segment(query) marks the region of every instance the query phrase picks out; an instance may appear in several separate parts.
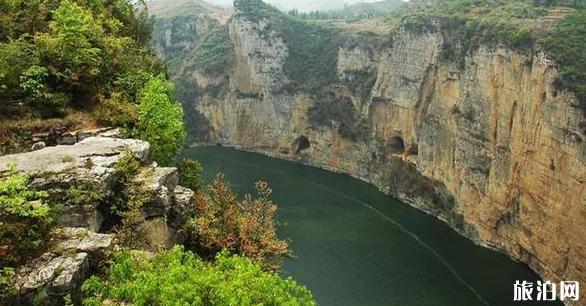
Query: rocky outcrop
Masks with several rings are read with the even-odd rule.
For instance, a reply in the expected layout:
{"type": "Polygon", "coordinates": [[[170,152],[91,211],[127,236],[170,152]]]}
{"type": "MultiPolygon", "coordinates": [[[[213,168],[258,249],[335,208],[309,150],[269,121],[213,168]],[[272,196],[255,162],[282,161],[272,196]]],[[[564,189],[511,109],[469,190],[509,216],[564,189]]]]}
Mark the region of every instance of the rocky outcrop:
{"type": "Polygon", "coordinates": [[[431,30],[413,31],[400,28],[393,32],[390,44],[377,46],[355,40],[339,48],[337,72],[344,84],[322,90],[351,100],[356,112],[367,124],[368,136],[353,140],[341,134],[339,127],[343,122],[333,119],[325,125],[314,124],[309,115],[319,104],[322,97],[302,92],[289,93],[276,90],[287,82],[279,67],[271,68],[272,63],[284,63],[288,54],[280,35],[261,18],[255,21],[236,11],[230,30],[237,59],[234,71],[229,72],[229,91],[221,96],[203,95],[197,98],[197,109],[208,119],[214,141],[283,158],[298,159],[315,166],[346,173],[374,184],[382,190],[440,218],[477,243],[500,250],[527,264],[545,278],[553,281],[568,280],[586,281],[586,207],[584,185],[586,178],[586,138],[584,117],[572,93],[554,86],[558,73],[555,64],[542,52],[519,53],[501,46],[482,46],[470,50],[462,58],[452,59],[444,53],[447,31],[437,24],[431,30]],[[367,85],[355,90],[350,86],[363,77],[367,85]],[[271,61],[258,60],[264,57],[271,61]]]}
{"type": "Polygon", "coordinates": [[[63,305],[66,297],[70,298],[72,302],[81,303],[80,288],[82,282],[90,276],[91,270],[103,265],[108,255],[113,249],[113,235],[94,233],[83,228],[62,228],[53,233],[54,240],[51,249],[39,257],[20,267],[16,271],[15,282],[13,291],[6,302],[13,305],[63,305]]]}
{"type": "Polygon", "coordinates": [[[54,128],[46,129],[41,132],[36,133],[30,130],[23,128],[18,128],[11,132],[14,137],[0,137],[0,155],[12,154],[39,150],[48,146],[65,145],[71,145],[90,137],[100,136],[107,137],[120,137],[120,130],[111,128],[81,129],[75,129],[68,126],[64,125],[54,128]]]}
{"type": "Polygon", "coordinates": [[[86,138],[75,144],[50,147],[31,152],[0,157],[0,174],[10,168],[28,173],[32,177],[31,188],[48,191],[53,209],[59,212],[55,214],[58,229],[51,235],[52,239],[46,252],[17,269],[14,288],[10,293],[8,301],[16,305],[31,305],[40,303],[44,305],[62,305],[67,296],[75,302],[80,302],[80,286],[91,274],[101,269],[116,241],[123,238],[113,235],[114,229],[120,226],[120,215],[115,214],[116,206],[130,198],[129,193],[133,193],[135,203],[139,203],[137,214],[125,231],[140,234],[132,244],[149,251],[156,251],[169,248],[175,244],[184,242],[187,238],[184,227],[187,221],[194,217],[194,193],[178,185],[178,169],[159,167],[150,159],[150,145],[143,141],[99,136],[86,138]],[[117,167],[125,154],[132,154],[140,165],[139,172],[128,181],[122,181],[122,174],[117,167]]]}

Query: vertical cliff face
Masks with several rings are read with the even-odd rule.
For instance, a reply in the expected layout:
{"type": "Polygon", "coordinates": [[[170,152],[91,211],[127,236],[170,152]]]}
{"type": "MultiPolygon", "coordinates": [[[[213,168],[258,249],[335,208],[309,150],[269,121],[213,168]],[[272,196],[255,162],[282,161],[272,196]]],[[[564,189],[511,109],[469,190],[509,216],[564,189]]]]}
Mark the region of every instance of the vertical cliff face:
{"type": "MultiPolygon", "coordinates": [[[[298,159],[312,165],[347,173],[372,183],[382,190],[442,219],[466,236],[481,244],[501,250],[528,264],[546,279],[586,281],[586,197],[584,192],[586,147],[583,115],[572,92],[557,89],[553,84],[558,75],[556,65],[541,52],[520,53],[504,47],[480,46],[455,59],[444,54],[449,29],[439,23],[422,32],[399,28],[374,40],[358,39],[350,34],[336,46],[338,82],[321,85],[318,91],[295,90],[295,81],[290,75],[291,58],[297,50],[281,27],[266,18],[251,17],[237,1],[235,14],[230,23],[230,37],[234,52],[233,65],[222,77],[227,80],[219,91],[199,95],[192,106],[210,122],[210,137],[216,142],[238,146],[285,158],[298,159]]],[[[202,81],[216,79],[203,74],[202,81]]]]}

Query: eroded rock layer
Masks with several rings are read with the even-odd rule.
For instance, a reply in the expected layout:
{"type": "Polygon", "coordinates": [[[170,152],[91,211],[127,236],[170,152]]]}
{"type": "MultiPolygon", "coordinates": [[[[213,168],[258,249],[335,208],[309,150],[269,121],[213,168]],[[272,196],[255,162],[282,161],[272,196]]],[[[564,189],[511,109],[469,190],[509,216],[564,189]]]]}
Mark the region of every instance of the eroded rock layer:
{"type": "MultiPolygon", "coordinates": [[[[318,94],[287,90],[291,82],[285,70],[291,49],[281,32],[265,20],[250,18],[236,6],[235,15],[230,24],[230,35],[235,54],[225,90],[215,93],[202,93],[193,103],[191,111],[201,112],[210,124],[211,137],[214,141],[285,158],[300,159],[309,164],[346,173],[372,183],[382,190],[440,218],[477,243],[498,249],[527,264],[544,277],[553,281],[568,280],[586,281],[586,199],[584,191],[586,146],[583,115],[573,94],[553,86],[558,74],[555,64],[542,52],[519,53],[503,47],[480,46],[455,59],[444,55],[448,33],[438,24],[434,30],[416,32],[397,28],[392,34],[392,43],[378,45],[358,41],[342,44],[338,51],[337,73],[343,85],[323,87],[318,94]],[[340,103],[349,101],[358,118],[349,128],[342,118],[331,117],[320,124],[316,123],[315,112],[328,98],[340,103]]],[[[215,82],[211,76],[205,82],[215,82]]]]}

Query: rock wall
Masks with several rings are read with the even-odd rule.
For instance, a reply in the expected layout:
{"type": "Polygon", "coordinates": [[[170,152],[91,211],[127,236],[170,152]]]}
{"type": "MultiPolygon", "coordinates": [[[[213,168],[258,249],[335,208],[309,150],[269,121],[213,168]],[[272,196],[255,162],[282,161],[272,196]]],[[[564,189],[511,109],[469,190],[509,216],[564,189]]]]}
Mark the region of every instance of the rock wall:
{"type": "MultiPolygon", "coordinates": [[[[231,32],[236,54],[236,67],[229,75],[229,91],[220,97],[205,95],[198,97],[196,109],[209,119],[213,141],[284,158],[301,160],[311,165],[346,173],[374,184],[382,190],[440,218],[477,243],[500,250],[527,264],[545,278],[553,281],[568,280],[586,281],[586,198],[584,190],[586,146],[585,121],[572,93],[557,89],[553,84],[558,75],[555,64],[539,51],[524,54],[502,47],[482,46],[467,53],[464,58],[452,60],[443,55],[444,37],[441,30],[415,32],[399,29],[394,32],[392,46],[376,48],[368,44],[352,43],[339,48],[337,69],[341,79],[350,79],[356,70],[368,71],[376,80],[367,93],[355,94],[345,86],[323,89],[350,98],[356,110],[366,121],[370,130],[369,137],[355,141],[342,137],[336,128],[337,121],[327,126],[314,125],[308,116],[309,110],[318,104],[320,98],[306,93],[285,93],[278,90],[287,80],[277,64],[285,61],[289,51],[277,32],[262,21],[252,21],[237,12],[231,24],[231,32]]],[[[582,288],[582,296],[586,296],[586,288],[582,288]]]]}
{"type": "MultiPolygon", "coordinates": [[[[0,179],[11,166],[17,171],[25,172],[31,176],[30,187],[36,190],[46,190],[49,195],[48,202],[55,213],[55,228],[40,255],[17,267],[13,285],[0,301],[0,305],[64,305],[66,296],[77,304],[81,303],[80,289],[83,282],[93,274],[101,272],[107,266],[105,262],[116,246],[122,243],[128,247],[150,251],[160,251],[185,242],[187,238],[185,223],[195,216],[194,191],[178,186],[178,173],[176,168],[160,168],[151,160],[149,143],[139,140],[116,138],[112,130],[106,130],[93,137],[83,138],[75,144],[46,147],[36,151],[11,155],[0,156],[0,179]],[[121,178],[125,175],[117,167],[124,154],[132,154],[140,165],[136,173],[130,178],[121,178]],[[136,216],[131,208],[117,208],[121,201],[128,200],[131,192],[140,192],[140,206],[136,207],[136,216]],[[121,221],[122,216],[118,209],[133,213],[132,217],[121,221]]],[[[76,136],[95,134],[95,131],[79,131],[76,136]]]]}

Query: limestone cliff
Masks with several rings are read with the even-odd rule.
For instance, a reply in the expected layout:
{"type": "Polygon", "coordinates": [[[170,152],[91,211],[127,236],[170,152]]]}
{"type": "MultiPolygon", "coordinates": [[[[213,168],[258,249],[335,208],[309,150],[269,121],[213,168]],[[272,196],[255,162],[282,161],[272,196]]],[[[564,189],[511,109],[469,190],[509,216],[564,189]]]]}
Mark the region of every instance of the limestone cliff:
{"type": "MultiPolygon", "coordinates": [[[[178,185],[179,176],[176,168],[161,168],[151,160],[150,145],[140,140],[118,138],[117,130],[99,131],[80,131],[70,138],[70,144],[51,146],[27,153],[0,156],[0,178],[15,171],[24,172],[31,176],[30,186],[36,190],[45,190],[55,212],[52,231],[43,245],[24,262],[18,264],[9,282],[2,283],[0,305],[65,305],[67,297],[78,306],[82,299],[80,290],[83,282],[93,274],[102,272],[114,251],[122,246],[151,251],[164,250],[186,241],[187,237],[185,223],[195,216],[194,205],[194,192],[178,185]],[[120,205],[131,189],[121,187],[125,174],[118,167],[128,153],[136,159],[138,170],[129,183],[141,192],[139,203],[132,217],[121,217],[116,205],[120,205]]],[[[5,255],[11,246],[10,234],[0,244],[5,255]]]]}
{"type": "Polygon", "coordinates": [[[546,279],[586,281],[586,197],[584,192],[586,148],[585,143],[584,118],[573,93],[554,87],[558,73],[555,65],[543,51],[519,52],[500,45],[480,45],[456,59],[445,54],[446,46],[452,39],[449,27],[438,22],[423,30],[416,31],[401,27],[381,31],[374,39],[356,38],[351,31],[336,45],[337,61],[335,69],[339,82],[319,85],[318,90],[296,90],[305,84],[294,77],[291,59],[299,53],[281,22],[270,23],[267,17],[252,17],[244,1],[236,1],[234,18],[230,21],[230,37],[234,50],[233,66],[224,75],[228,80],[223,90],[199,95],[191,104],[195,111],[201,112],[210,123],[210,137],[216,142],[262,152],[279,157],[302,160],[308,164],[346,173],[372,183],[382,190],[440,218],[477,243],[500,250],[526,263],[546,279]]]}

